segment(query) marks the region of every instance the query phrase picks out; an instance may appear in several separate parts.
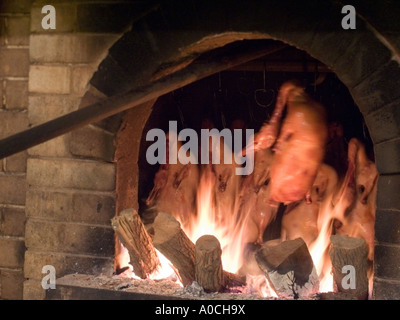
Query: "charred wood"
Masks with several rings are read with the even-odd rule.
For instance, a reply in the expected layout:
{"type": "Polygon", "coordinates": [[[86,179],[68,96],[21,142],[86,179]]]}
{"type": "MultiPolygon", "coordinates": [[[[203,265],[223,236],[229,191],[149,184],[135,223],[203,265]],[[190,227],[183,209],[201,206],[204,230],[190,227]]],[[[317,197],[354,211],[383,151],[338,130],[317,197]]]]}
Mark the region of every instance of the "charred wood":
{"type": "Polygon", "coordinates": [[[292,298],[296,299],[309,296],[319,291],[319,283],[318,276],[306,244],[302,238],[296,238],[298,239],[281,242],[278,240],[274,240],[264,243],[259,251],[255,255],[257,263],[266,276],[269,282],[279,297],[284,298],[292,298]]]}
{"type": "Polygon", "coordinates": [[[212,235],[204,235],[197,240],[195,246],[195,274],[196,280],[203,288],[207,292],[220,292],[224,285],[224,279],[221,256],[222,252],[220,244],[216,237],[212,235]]]}
{"type": "Polygon", "coordinates": [[[189,285],[195,280],[195,247],[192,241],[187,236],[181,228],[180,224],[174,217],[167,213],[159,212],[152,226],[154,232],[153,243],[156,248],[168,259],[169,259],[177,271],[181,281],[184,286],[189,285]]]}
{"type": "Polygon", "coordinates": [[[146,230],[136,210],[132,209],[126,209],[117,216],[112,219],[111,223],[114,230],[122,244],[127,248],[130,258],[130,263],[133,267],[135,274],[144,280],[160,266],[160,262],[154,247],[150,236],[146,230]]]}
{"type": "Polygon", "coordinates": [[[329,253],[332,263],[332,271],[335,284],[338,292],[346,293],[360,300],[368,298],[368,278],[367,274],[368,266],[368,247],[364,239],[350,237],[346,235],[331,235],[331,244],[329,249],[329,253]]]}

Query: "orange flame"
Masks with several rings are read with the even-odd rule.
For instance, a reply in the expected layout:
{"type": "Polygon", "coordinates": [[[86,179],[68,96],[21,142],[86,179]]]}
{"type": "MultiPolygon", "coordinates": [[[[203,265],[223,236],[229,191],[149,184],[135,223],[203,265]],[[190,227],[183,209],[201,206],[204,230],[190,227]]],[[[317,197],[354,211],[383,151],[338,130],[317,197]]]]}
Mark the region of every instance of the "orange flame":
{"type": "Polygon", "coordinates": [[[173,280],[182,287],[184,286],[176,275],[173,265],[163,254],[156,249],[155,249],[157,254],[160,261],[160,265],[158,269],[152,273],[149,277],[149,279],[155,280],[164,279],[169,279],[173,280]]]}
{"type": "Polygon", "coordinates": [[[328,204],[330,201],[321,206],[319,220],[320,229],[317,239],[309,245],[309,251],[311,256],[318,275],[320,284],[319,289],[320,292],[330,292],[334,291],[333,284],[333,276],[331,272],[332,266],[331,261],[328,254],[328,248],[330,244],[330,238],[332,226],[332,222],[330,208],[328,204]]]}
{"type": "MultiPolygon", "coordinates": [[[[182,227],[190,239],[194,242],[203,235],[210,234],[215,236],[220,242],[222,250],[222,261],[224,270],[231,272],[236,273],[242,265],[243,261],[242,254],[245,243],[242,242],[244,230],[243,225],[234,212],[229,212],[221,216],[215,206],[213,189],[214,191],[215,178],[207,168],[200,179],[197,197],[197,216],[190,220],[190,224],[186,227],[182,227]]],[[[234,206],[235,210],[237,206],[234,206]]]]}
{"type": "MultiPolygon", "coordinates": [[[[194,243],[202,236],[207,234],[214,235],[220,242],[222,250],[222,259],[223,269],[236,274],[244,264],[244,250],[249,238],[249,233],[253,232],[249,226],[251,212],[241,212],[242,216],[238,216],[239,185],[232,198],[234,202],[231,208],[224,208],[223,214],[219,212],[215,196],[217,179],[210,167],[205,167],[200,177],[197,192],[197,208],[196,213],[192,213],[184,222],[180,221],[183,230],[194,243]]],[[[329,254],[330,237],[332,233],[333,218],[342,217],[348,205],[345,193],[336,193],[332,192],[321,203],[318,218],[318,237],[307,246],[310,253],[319,278],[319,292],[334,292],[334,282],[332,272],[332,266],[329,254]]],[[[247,274],[247,290],[258,293],[261,297],[279,297],[269,283],[265,275],[251,275],[247,274]]],[[[157,250],[162,266],[148,278],[153,279],[173,279],[182,286],[175,273],[172,263],[157,250]]],[[[129,263],[129,256],[126,251],[125,264],[129,263]]]]}

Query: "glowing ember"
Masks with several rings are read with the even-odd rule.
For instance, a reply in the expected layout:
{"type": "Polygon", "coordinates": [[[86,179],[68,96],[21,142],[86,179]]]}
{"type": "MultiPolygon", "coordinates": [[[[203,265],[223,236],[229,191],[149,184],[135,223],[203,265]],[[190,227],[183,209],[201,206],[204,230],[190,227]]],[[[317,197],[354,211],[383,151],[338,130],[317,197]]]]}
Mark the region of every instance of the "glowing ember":
{"type": "MultiPolygon", "coordinates": [[[[174,281],[182,287],[183,286],[173,267],[173,265],[162,253],[155,249],[157,254],[160,261],[160,265],[158,269],[153,272],[152,274],[148,276],[148,279],[154,280],[158,280],[167,279],[174,281]]],[[[125,248],[123,248],[123,252],[119,260],[121,264],[128,268],[119,276],[125,277],[129,277],[135,279],[142,279],[134,273],[134,269],[129,262],[129,254],[125,248]]]]}
{"type": "Polygon", "coordinates": [[[183,286],[176,274],[174,269],[173,268],[173,264],[160,252],[156,249],[156,251],[160,261],[160,266],[154,273],[149,276],[150,279],[154,280],[165,279],[169,279],[173,280],[177,283],[182,287],[184,287],[183,286]]]}

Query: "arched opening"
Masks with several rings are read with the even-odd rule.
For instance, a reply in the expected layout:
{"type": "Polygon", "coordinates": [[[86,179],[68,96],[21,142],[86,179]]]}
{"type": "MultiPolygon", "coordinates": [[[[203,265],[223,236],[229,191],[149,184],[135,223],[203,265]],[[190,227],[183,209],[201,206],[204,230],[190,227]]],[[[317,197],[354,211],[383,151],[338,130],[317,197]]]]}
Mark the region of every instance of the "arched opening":
{"type": "MultiPolygon", "coordinates": [[[[167,133],[170,121],[176,121],[178,131],[187,128],[194,129],[200,136],[200,130],[205,120],[211,121],[218,130],[231,127],[239,120],[244,127],[259,131],[261,126],[272,114],[280,85],[288,80],[296,79],[302,82],[311,96],[325,106],[330,126],[339,126],[340,136],[333,135],[330,142],[329,152],[323,162],[334,167],[341,182],[345,177],[347,170],[347,145],[351,138],[357,138],[365,144],[369,158],[374,159],[373,145],[363,117],[347,89],[334,73],[305,52],[290,46],[284,46],[279,51],[200,80],[161,97],[155,103],[151,102],[137,110],[131,110],[125,116],[117,145],[117,194],[122,196],[117,201],[117,209],[122,210],[132,206],[137,202],[137,208],[144,221],[153,222],[157,209],[147,207],[146,199],[156,183],[155,175],[161,166],[149,164],[146,159],[146,151],[153,142],[146,140],[146,135],[151,129],[158,128],[167,133]],[[132,174],[132,167],[137,167],[135,174],[132,174]],[[141,139],[131,139],[140,135],[141,139]],[[143,123],[144,116],[147,122],[143,123]]],[[[277,217],[263,231],[263,242],[282,237],[282,217],[289,212],[287,207],[283,206],[278,209],[277,217]]],[[[172,204],[176,200],[172,198],[167,210],[182,203],[172,204]]],[[[260,40],[245,40],[249,46],[260,40]]],[[[331,232],[339,232],[340,226],[336,225],[337,230],[331,232]]],[[[273,40],[269,40],[273,44],[277,42],[273,40]]]]}

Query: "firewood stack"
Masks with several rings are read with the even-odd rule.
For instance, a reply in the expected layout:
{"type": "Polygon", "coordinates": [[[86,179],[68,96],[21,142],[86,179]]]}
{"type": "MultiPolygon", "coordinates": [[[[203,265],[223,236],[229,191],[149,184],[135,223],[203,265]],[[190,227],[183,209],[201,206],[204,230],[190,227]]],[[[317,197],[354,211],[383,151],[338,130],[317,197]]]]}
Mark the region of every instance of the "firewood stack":
{"type": "MultiPolygon", "coordinates": [[[[145,278],[159,267],[160,263],[155,248],[159,251],[172,263],[177,275],[184,286],[189,286],[195,281],[207,292],[223,292],[232,287],[246,286],[246,275],[241,276],[223,270],[221,258],[222,251],[218,239],[212,235],[205,235],[199,238],[195,244],[191,241],[181,228],[180,223],[171,215],[160,211],[151,225],[144,226],[137,212],[133,209],[127,209],[112,219],[112,226],[121,241],[129,252],[131,263],[137,276],[145,278]]],[[[264,274],[269,283],[280,298],[303,299],[319,292],[319,279],[312,259],[306,244],[302,238],[284,241],[276,240],[269,241],[257,248],[246,262],[258,266],[259,272],[264,274]]],[[[367,262],[367,247],[364,240],[341,235],[331,236],[331,245],[329,251],[332,262],[332,272],[337,293],[341,297],[348,299],[366,299],[368,295],[367,262]],[[354,275],[347,275],[346,268],[350,268],[354,275]]]]}
{"type": "Polygon", "coordinates": [[[222,292],[227,288],[237,286],[244,286],[246,282],[244,277],[228,272],[222,269],[221,255],[222,253],[218,239],[211,235],[207,235],[199,238],[195,245],[187,236],[181,228],[180,224],[172,215],[165,213],[159,212],[152,225],[147,227],[147,231],[143,225],[137,226],[126,227],[127,223],[140,221],[140,218],[133,218],[130,216],[140,217],[134,209],[128,209],[112,219],[112,226],[118,237],[128,250],[135,274],[142,277],[145,273],[141,272],[140,268],[146,260],[149,265],[157,265],[158,257],[153,255],[151,250],[137,250],[137,246],[129,244],[136,243],[137,239],[146,239],[146,248],[149,246],[158,250],[172,263],[177,275],[184,286],[190,285],[196,280],[203,288],[207,292],[222,292]]]}

